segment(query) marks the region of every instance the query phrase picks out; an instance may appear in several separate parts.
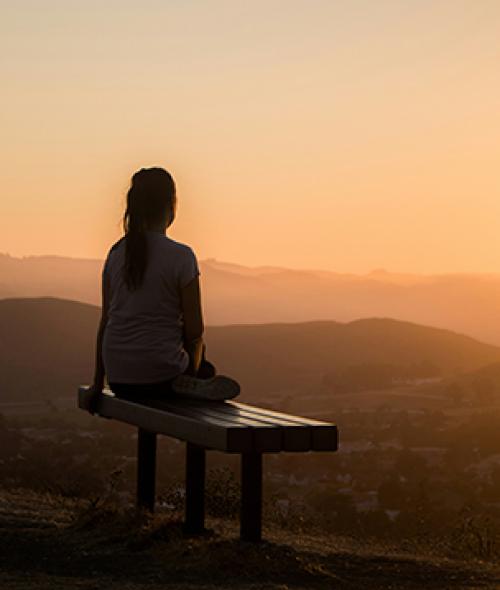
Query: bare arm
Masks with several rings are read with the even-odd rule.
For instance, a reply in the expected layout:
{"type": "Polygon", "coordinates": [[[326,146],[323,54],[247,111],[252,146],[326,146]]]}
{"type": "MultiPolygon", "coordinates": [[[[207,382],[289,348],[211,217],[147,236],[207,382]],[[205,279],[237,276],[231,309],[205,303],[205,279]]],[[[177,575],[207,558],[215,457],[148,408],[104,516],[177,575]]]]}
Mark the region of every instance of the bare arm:
{"type": "Polygon", "coordinates": [[[184,320],[183,333],[184,347],[189,355],[189,364],[187,372],[192,375],[195,375],[201,362],[202,352],[204,326],[202,312],[199,277],[197,276],[181,289],[181,306],[184,320]]]}
{"type": "Polygon", "coordinates": [[[109,300],[109,285],[107,276],[103,272],[102,281],[102,302],[101,317],[97,333],[95,355],[95,367],[93,383],[93,387],[94,391],[102,392],[104,384],[105,371],[102,356],[102,344],[104,332],[108,320],[109,300]]]}

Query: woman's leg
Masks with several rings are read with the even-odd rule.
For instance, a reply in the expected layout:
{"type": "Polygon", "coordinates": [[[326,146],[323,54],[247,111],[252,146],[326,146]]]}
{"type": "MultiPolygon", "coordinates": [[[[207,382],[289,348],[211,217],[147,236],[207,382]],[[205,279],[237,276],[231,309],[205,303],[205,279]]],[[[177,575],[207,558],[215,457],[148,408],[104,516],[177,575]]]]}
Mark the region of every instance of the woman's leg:
{"type": "Polygon", "coordinates": [[[171,385],[172,379],[160,382],[148,383],[109,383],[110,388],[116,396],[122,399],[127,399],[131,401],[139,401],[145,398],[167,398],[172,392],[171,385]]]}
{"type": "Polygon", "coordinates": [[[135,395],[133,394],[137,391],[134,389],[137,385],[126,383],[109,382],[109,386],[111,390],[117,397],[121,397],[125,398],[135,395]]]}
{"type": "MultiPolygon", "coordinates": [[[[172,385],[173,378],[166,381],[151,383],[124,383],[110,382],[109,387],[117,397],[134,401],[139,401],[145,398],[153,398],[157,399],[166,398],[173,394],[172,385]]],[[[216,375],[216,368],[212,363],[206,360],[205,355],[206,347],[204,341],[200,340],[195,344],[196,348],[192,350],[196,364],[196,370],[191,362],[184,373],[202,379],[210,379],[216,375]]]]}

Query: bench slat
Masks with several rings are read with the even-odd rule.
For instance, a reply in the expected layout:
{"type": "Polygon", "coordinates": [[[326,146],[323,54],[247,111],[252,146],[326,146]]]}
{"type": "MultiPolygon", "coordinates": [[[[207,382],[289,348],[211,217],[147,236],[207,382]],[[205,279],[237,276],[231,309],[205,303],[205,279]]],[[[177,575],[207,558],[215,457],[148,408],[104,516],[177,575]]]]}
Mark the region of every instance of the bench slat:
{"type": "MultiPolygon", "coordinates": [[[[137,426],[149,431],[158,433],[194,443],[206,448],[210,448],[230,452],[247,452],[253,449],[253,439],[250,430],[242,425],[236,425],[231,426],[208,416],[195,418],[191,415],[186,415],[155,408],[144,404],[118,398],[105,392],[97,406],[97,413],[103,417],[112,418],[137,426]]],[[[86,388],[80,388],[79,395],[79,407],[86,409],[86,388]]]]}
{"type": "Polygon", "coordinates": [[[249,419],[242,416],[232,416],[221,411],[211,407],[212,402],[199,406],[191,405],[183,401],[177,403],[163,400],[152,400],[147,403],[159,408],[163,408],[173,412],[177,412],[197,418],[199,416],[205,416],[211,419],[216,420],[227,427],[232,427],[236,425],[248,429],[251,433],[253,441],[252,448],[257,451],[264,452],[278,452],[283,450],[282,437],[282,432],[280,428],[271,424],[249,419]]]}
{"type": "MultiPolygon", "coordinates": [[[[312,430],[309,426],[296,423],[264,414],[252,412],[248,409],[237,408],[224,402],[214,402],[214,406],[219,413],[233,417],[241,417],[252,421],[256,423],[261,427],[272,426],[279,430],[282,441],[282,450],[286,451],[301,452],[312,450],[312,438],[313,434],[312,430]]],[[[192,407],[197,407],[200,402],[196,402],[192,407]]]]}
{"type": "Polygon", "coordinates": [[[338,449],[338,430],[336,425],[329,422],[296,416],[259,407],[249,406],[246,404],[229,400],[224,403],[243,409],[251,408],[253,413],[260,414],[267,416],[271,416],[300,424],[306,424],[312,426],[312,443],[311,450],[320,451],[330,451],[338,449]]]}
{"type": "Polygon", "coordinates": [[[232,400],[228,400],[223,403],[242,409],[250,411],[254,413],[262,414],[295,423],[311,426],[332,425],[332,423],[293,415],[265,408],[254,406],[239,402],[236,402],[232,400]]]}

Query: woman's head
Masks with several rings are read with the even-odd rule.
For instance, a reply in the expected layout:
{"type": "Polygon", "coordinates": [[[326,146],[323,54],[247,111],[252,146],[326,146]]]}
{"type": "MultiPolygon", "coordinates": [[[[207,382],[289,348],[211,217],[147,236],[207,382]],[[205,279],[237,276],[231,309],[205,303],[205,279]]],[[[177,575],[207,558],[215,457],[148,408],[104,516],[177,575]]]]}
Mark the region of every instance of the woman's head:
{"type": "Polygon", "coordinates": [[[131,185],[127,194],[127,203],[123,221],[125,233],[136,230],[145,231],[152,228],[167,227],[173,222],[175,216],[176,202],[176,190],[173,178],[165,169],[157,167],[151,168],[142,168],[132,176],[131,185]]]}
{"type": "Polygon", "coordinates": [[[125,261],[124,276],[127,286],[132,290],[138,288],[141,284],[147,263],[147,241],[146,230],[164,231],[172,224],[176,213],[176,188],[172,176],[165,169],[158,167],[142,168],[132,176],[131,184],[127,194],[126,208],[123,219],[123,224],[125,235],[125,261]]]}

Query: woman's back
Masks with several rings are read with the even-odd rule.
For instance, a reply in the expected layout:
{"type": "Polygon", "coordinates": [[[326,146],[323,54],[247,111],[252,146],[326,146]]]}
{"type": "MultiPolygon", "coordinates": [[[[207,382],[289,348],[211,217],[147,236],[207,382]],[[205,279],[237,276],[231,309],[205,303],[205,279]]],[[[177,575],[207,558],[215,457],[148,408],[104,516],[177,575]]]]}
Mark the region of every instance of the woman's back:
{"type": "Polygon", "coordinates": [[[102,355],[109,382],[128,383],[147,383],[167,380],[185,371],[189,363],[189,357],[183,346],[183,320],[180,296],[181,289],[200,273],[195,254],[189,246],[171,239],[162,232],[147,231],[147,265],[140,287],[130,291],[124,281],[125,239],[120,240],[109,252],[103,268],[103,280],[108,281],[110,293],[108,322],[104,333],[102,355]]]}

